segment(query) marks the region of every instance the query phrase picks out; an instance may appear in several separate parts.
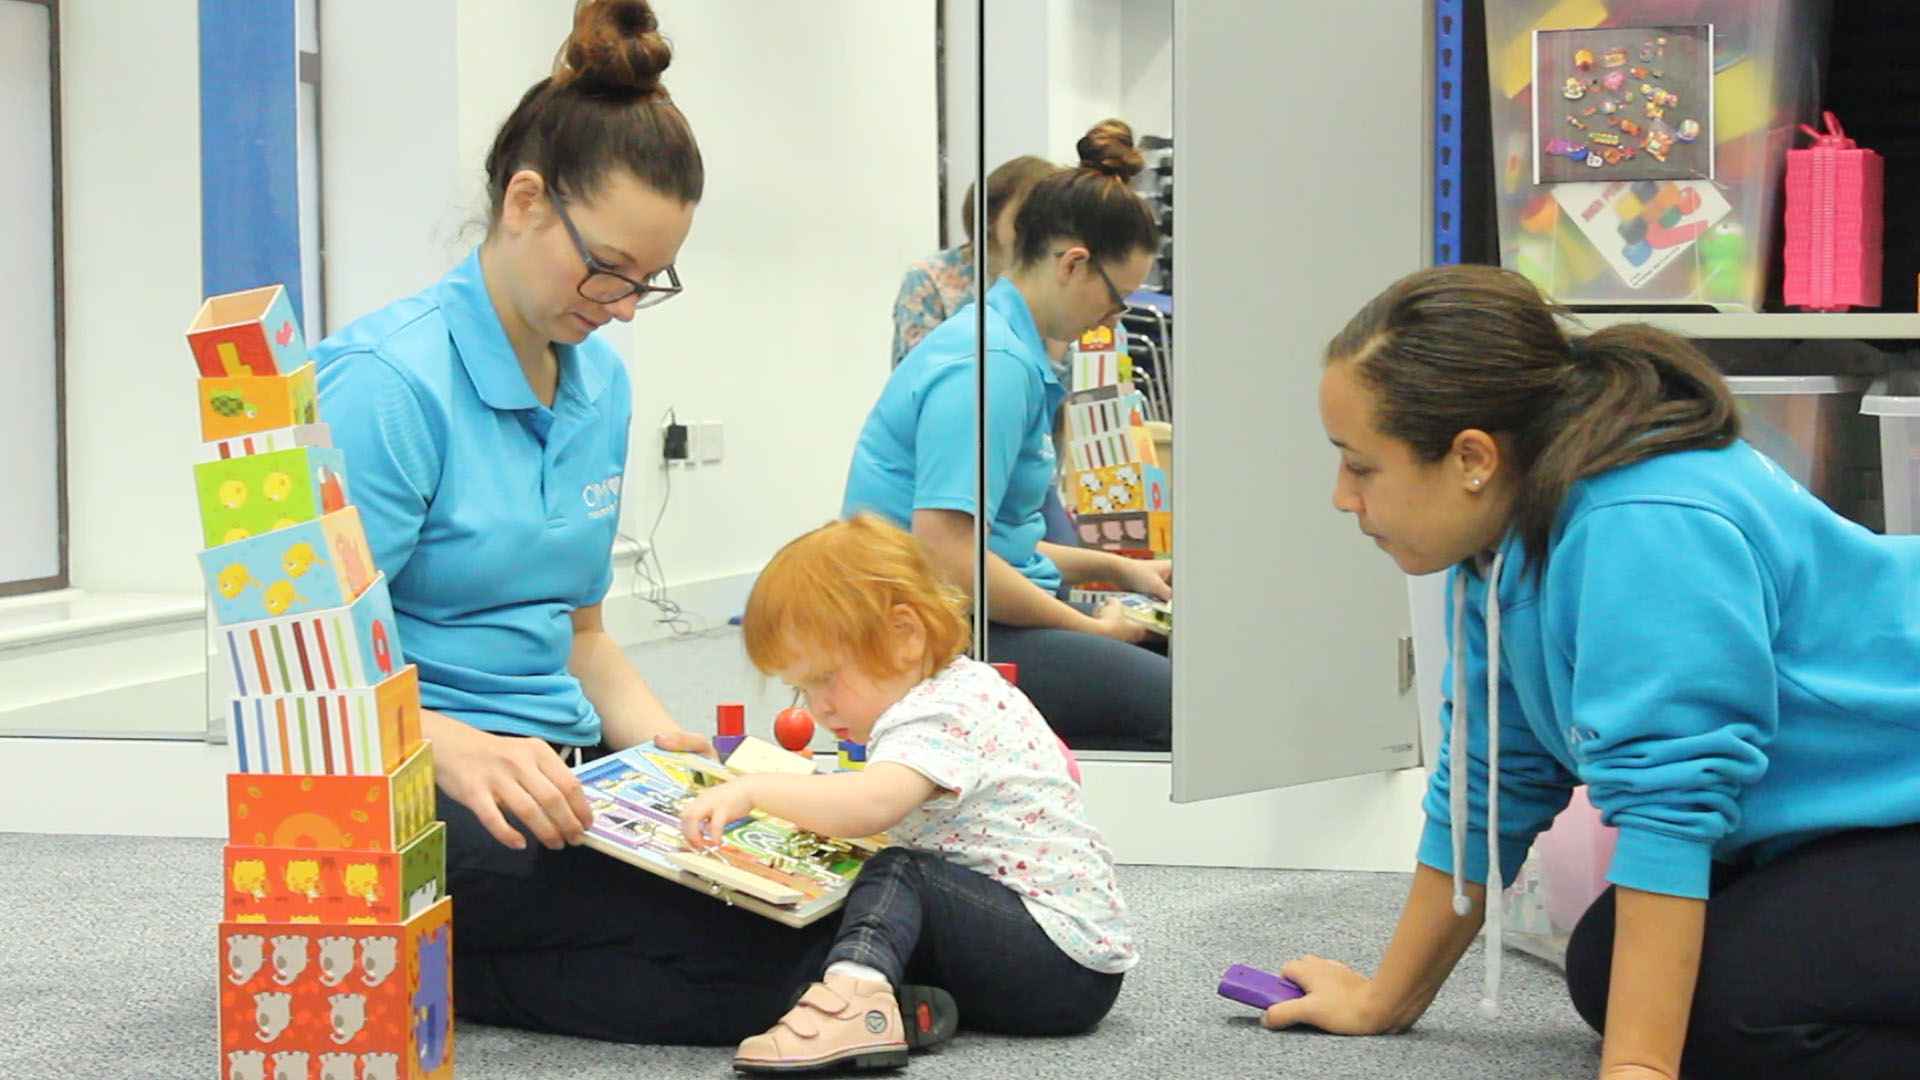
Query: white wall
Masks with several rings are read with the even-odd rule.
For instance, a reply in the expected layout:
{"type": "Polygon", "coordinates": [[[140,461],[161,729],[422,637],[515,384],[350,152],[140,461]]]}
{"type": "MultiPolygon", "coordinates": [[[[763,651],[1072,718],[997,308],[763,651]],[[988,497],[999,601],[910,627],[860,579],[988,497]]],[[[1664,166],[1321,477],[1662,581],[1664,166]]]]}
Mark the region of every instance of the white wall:
{"type": "MultiPolygon", "coordinates": [[[[462,250],[456,233],[463,218],[480,207],[481,197],[461,158],[457,0],[423,0],[381,5],[351,1],[321,5],[322,93],[322,160],[329,333],[393,300],[425,288],[457,261],[462,250]]],[[[325,335],[309,327],[309,340],[325,335]]]]}
{"type": "Polygon", "coordinates": [[[200,304],[200,157],[198,115],[198,10],[196,0],[67,0],[61,5],[66,321],[67,448],[69,456],[70,546],[73,582],[86,590],[197,593],[202,589],[195,560],[200,535],[190,470],[199,442],[193,363],[182,334],[200,304]]]}
{"type": "MultiPolygon", "coordinates": [[[[791,8],[740,0],[660,0],[655,7],[676,56],[663,81],[696,130],[707,165],[707,190],[678,266],[688,292],[608,335],[628,356],[635,412],[623,522],[628,534],[645,537],[666,490],[657,425],[669,407],[684,420],[719,420],[725,425],[725,461],[672,475],[672,499],[656,540],[671,585],[754,571],[781,542],[837,514],[851,444],[887,370],[890,307],[902,270],[937,242],[937,160],[933,5],[846,0],[791,8]]],[[[477,236],[461,227],[484,215],[484,158],[496,131],[528,85],[547,73],[572,20],[570,0],[435,0],[418,6],[326,5],[325,64],[330,308],[338,319],[350,317],[429,285],[477,236]],[[377,185],[357,182],[362,175],[392,176],[377,185]]]]}
{"type": "Polygon", "coordinates": [[[1173,133],[1172,0],[1120,0],[1121,14],[1121,98],[1119,115],[1135,128],[1136,134],[1165,136],[1173,133]]]}
{"type": "Polygon", "coordinates": [[[659,421],[670,406],[682,420],[719,420],[725,424],[726,459],[721,465],[671,473],[671,503],[656,540],[669,580],[704,580],[757,569],[782,542],[837,515],[854,438],[887,373],[891,307],[903,270],[937,243],[937,123],[934,5],[861,0],[776,6],[751,0],[660,0],[656,10],[677,54],[665,82],[699,137],[707,169],[706,193],[678,265],[686,294],[635,319],[630,367],[635,388],[635,426],[625,491],[624,526],[644,538],[670,479],[659,467],[659,421]]]}
{"type": "Polygon", "coordinates": [[[1078,139],[1097,121],[1120,114],[1124,96],[1122,86],[1122,5],[1119,0],[1047,0],[1048,95],[1046,101],[1048,144],[1053,156],[1066,164],[1075,161],[1074,147],[1078,139]]]}

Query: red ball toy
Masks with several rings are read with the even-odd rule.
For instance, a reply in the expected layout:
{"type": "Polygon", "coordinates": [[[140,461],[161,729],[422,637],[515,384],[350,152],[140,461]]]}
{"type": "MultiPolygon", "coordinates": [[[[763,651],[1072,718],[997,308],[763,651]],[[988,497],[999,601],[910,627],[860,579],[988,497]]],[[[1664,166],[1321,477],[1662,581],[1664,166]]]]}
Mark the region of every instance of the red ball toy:
{"type": "Polygon", "coordinates": [[[815,728],[815,721],[806,709],[795,706],[780,711],[775,717],[774,732],[776,739],[783,748],[797,752],[806,748],[811,741],[815,728]]]}

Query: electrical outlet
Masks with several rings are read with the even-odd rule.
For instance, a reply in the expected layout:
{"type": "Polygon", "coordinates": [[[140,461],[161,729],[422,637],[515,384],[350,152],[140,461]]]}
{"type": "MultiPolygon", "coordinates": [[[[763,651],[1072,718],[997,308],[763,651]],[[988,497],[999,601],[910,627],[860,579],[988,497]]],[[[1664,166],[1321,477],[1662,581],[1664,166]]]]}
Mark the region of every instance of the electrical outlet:
{"type": "Polygon", "coordinates": [[[689,437],[688,425],[677,423],[671,423],[663,426],[663,460],[670,462],[690,460],[689,437]]]}
{"type": "Polygon", "coordinates": [[[689,455],[692,460],[705,464],[719,463],[722,459],[724,451],[723,426],[719,421],[704,421],[693,424],[689,455]]]}

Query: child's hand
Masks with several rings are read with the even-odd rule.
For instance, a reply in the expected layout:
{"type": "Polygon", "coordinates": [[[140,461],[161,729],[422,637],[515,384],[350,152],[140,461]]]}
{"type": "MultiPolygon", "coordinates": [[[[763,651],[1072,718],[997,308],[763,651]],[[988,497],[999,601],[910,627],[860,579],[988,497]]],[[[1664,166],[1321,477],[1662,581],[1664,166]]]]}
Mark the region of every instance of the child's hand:
{"type": "Polygon", "coordinates": [[[697,851],[718,847],[727,824],[750,813],[755,805],[752,793],[751,776],[725,782],[707,790],[687,804],[681,815],[682,832],[690,846],[697,851]]]}

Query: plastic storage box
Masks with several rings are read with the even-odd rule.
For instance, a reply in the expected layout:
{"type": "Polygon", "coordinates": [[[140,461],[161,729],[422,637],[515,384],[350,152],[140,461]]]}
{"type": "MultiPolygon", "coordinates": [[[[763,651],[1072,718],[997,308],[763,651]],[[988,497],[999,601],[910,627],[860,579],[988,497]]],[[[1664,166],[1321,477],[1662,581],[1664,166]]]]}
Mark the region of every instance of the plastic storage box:
{"type": "Polygon", "coordinates": [[[1920,385],[1906,381],[1891,384],[1885,379],[1874,383],[1861,402],[1861,413],[1878,418],[1882,485],[1884,496],[1885,532],[1892,534],[1920,534],[1920,385]]]}
{"type": "Polygon", "coordinates": [[[1742,437],[1785,469],[1796,481],[1841,513],[1874,526],[1873,509],[1863,503],[1857,469],[1871,457],[1872,426],[1859,415],[1870,380],[1862,376],[1741,376],[1726,379],[1742,414],[1742,437]]]}
{"type": "MultiPolygon", "coordinates": [[[[1756,310],[1766,294],[1765,271],[1773,249],[1784,160],[1800,123],[1814,118],[1818,63],[1824,50],[1826,8],[1812,0],[1486,0],[1486,21],[1491,99],[1491,139],[1502,264],[1526,274],[1555,299],[1571,305],[1655,306],[1708,305],[1723,310],[1756,310]],[[1595,182],[1535,183],[1535,151],[1548,135],[1584,139],[1607,128],[1535,130],[1535,90],[1551,95],[1560,106],[1584,106],[1580,100],[1562,100],[1561,86],[1535,88],[1535,30],[1619,29],[1619,45],[1636,51],[1619,71],[1652,71],[1660,61],[1638,64],[1643,28],[1712,25],[1712,180],[1599,180],[1613,170],[1594,169],[1595,182]],[[1647,230],[1659,230],[1670,238],[1649,248],[1638,239],[1647,230]]],[[[1703,106],[1685,102],[1685,113],[1703,106]]]]}

